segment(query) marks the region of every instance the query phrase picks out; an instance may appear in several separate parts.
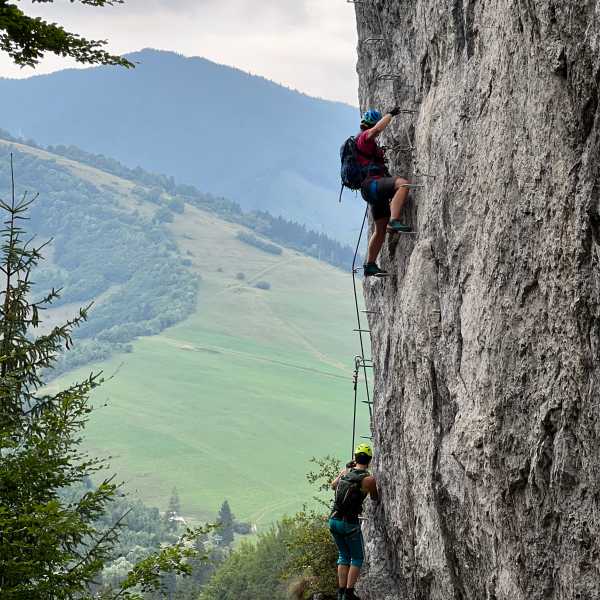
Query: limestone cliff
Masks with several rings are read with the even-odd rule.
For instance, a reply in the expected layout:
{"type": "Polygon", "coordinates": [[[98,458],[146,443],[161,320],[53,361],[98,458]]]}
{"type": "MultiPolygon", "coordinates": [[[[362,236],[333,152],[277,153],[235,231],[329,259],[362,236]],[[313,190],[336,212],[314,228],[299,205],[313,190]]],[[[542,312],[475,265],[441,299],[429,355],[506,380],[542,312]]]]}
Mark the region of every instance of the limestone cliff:
{"type": "Polygon", "coordinates": [[[600,244],[598,87],[600,82],[600,2],[587,0],[364,0],[355,4],[359,34],[359,64],[361,108],[400,106],[417,112],[399,116],[385,139],[393,172],[407,176],[414,170],[436,176],[417,179],[427,187],[413,192],[407,218],[418,233],[387,240],[381,264],[393,274],[387,279],[364,282],[370,320],[375,376],[373,434],[383,503],[365,521],[369,567],[362,582],[362,597],[371,600],[479,600],[600,599],[600,325],[600,244]]]}

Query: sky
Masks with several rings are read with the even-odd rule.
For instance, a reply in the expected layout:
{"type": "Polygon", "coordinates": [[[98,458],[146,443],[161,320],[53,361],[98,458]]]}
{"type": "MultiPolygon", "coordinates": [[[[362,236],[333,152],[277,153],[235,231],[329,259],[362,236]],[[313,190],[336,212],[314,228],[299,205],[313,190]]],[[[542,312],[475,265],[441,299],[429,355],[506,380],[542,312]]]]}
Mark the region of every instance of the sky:
{"type": "MultiPolygon", "coordinates": [[[[28,14],[45,18],[89,38],[109,40],[108,50],[120,54],[149,47],[176,51],[188,56],[200,56],[256,74],[314,96],[357,105],[356,46],[357,35],[353,5],[343,0],[126,0],[123,4],[100,8],[86,6],[66,0],[56,0],[52,3],[33,3],[29,0],[22,0],[18,6],[28,14]]],[[[64,59],[52,57],[46,59],[35,69],[15,67],[6,55],[0,55],[0,77],[24,77],[77,65],[64,59]]]]}

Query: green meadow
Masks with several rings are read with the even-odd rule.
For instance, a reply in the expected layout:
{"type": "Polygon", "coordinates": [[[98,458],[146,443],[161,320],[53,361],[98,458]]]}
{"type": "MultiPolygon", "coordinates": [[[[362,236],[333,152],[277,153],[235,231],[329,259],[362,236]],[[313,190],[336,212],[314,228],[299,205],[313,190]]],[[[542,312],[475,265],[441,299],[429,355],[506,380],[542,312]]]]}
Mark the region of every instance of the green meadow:
{"type": "MultiPolygon", "coordinates": [[[[133,352],[94,366],[109,378],[93,397],[95,407],[86,434],[86,446],[97,455],[111,456],[111,471],[126,482],[127,490],[163,510],[174,487],[178,490],[184,515],[196,520],[214,517],[222,501],[227,497],[236,516],[260,527],[297,510],[311,498],[312,492],[305,479],[311,458],[332,454],[346,460],[350,452],[353,396],[352,380],[353,358],[358,352],[351,276],[320,261],[284,249],[281,255],[271,255],[235,238],[242,227],[188,206],[170,227],[183,253],[192,260],[192,267],[201,280],[197,310],[190,318],[156,336],[136,340],[133,352]],[[258,281],[268,282],[270,289],[256,289],[258,281]]],[[[69,374],[58,383],[63,384],[89,373],[91,367],[69,374]]],[[[366,433],[368,426],[361,404],[361,432],[366,433]]]]}

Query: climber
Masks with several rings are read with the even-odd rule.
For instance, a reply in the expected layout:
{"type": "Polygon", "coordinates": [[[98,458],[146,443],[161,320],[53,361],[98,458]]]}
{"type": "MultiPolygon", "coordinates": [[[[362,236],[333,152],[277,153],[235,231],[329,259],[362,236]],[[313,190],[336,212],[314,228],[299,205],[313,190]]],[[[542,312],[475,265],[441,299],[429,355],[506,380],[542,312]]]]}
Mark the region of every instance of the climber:
{"type": "Polygon", "coordinates": [[[361,187],[361,193],[365,201],[370,205],[374,224],[374,231],[369,241],[368,250],[364,271],[364,276],[386,276],[387,272],[379,268],[376,262],[387,232],[392,233],[406,233],[411,231],[410,227],[400,221],[400,215],[409,193],[409,183],[405,178],[391,176],[385,164],[384,152],[377,143],[377,137],[390,123],[393,118],[399,114],[400,109],[396,107],[383,116],[379,111],[372,109],[365,112],[360,123],[361,133],[356,137],[357,159],[360,165],[365,168],[368,174],[361,187]]]}
{"type": "Polygon", "coordinates": [[[367,470],[373,455],[371,447],[367,444],[361,443],[356,448],[353,462],[349,463],[340,473],[332,483],[331,487],[335,492],[335,498],[332,512],[329,521],[329,527],[339,551],[338,566],[338,600],[357,600],[354,589],[364,558],[363,541],[359,517],[362,511],[363,503],[368,494],[376,503],[379,498],[375,479],[367,470]]]}

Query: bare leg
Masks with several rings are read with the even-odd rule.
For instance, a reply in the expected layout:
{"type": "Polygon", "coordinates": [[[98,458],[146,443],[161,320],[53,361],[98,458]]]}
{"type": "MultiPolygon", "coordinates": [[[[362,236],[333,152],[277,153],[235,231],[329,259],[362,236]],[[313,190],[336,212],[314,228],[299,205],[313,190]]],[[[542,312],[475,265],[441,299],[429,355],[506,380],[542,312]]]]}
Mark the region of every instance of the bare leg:
{"type": "Polygon", "coordinates": [[[369,263],[376,262],[377,258],[385,240],[387,223],[388,223],[387,217],[375,221],[375,227],[368,246],[367,261],[369,263]]]}
{"type": "Polygon", "coordinates": [[[348,573],[347,580],[347,588],[354,588],[359,576],[360,572],[360,567],[355,566],[351,566],[348,573]]]}
{"type": "Polygon", "coordinates": [[[398,177],[395,180],[395,184],[396,192],[391,201],[391,220],[400,220],[400,215],[409,193],[409,188],[403,186],[408,184],[408,180],[398,177]]]}
{"type": "Polygon", "coordinates": [[[347,586],[348,576],[350,567],[346,565],[338,565],[338,586],[341,588],[346,588],[347,586]]]}

